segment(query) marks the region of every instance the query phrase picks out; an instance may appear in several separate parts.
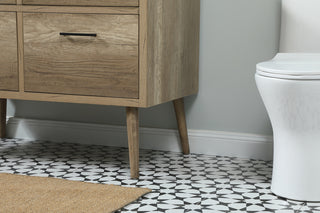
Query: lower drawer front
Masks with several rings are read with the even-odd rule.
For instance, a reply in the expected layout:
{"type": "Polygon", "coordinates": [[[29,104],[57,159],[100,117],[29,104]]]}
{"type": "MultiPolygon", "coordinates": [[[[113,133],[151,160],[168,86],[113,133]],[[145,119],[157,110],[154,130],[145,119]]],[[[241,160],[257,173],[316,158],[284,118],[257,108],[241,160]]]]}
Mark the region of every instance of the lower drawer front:
{"type": "Polygon", "coordinates": [[[80,95],[133,98],[138,98],[138,75],[138,16],[134,15],[79,14],[32,13],[26,13],[23,15],[24,21],[24,58],[25,80],[25,91],[32,92],[80,95]]]}
{"type": "Polygon", "coordinates": [[[18,91],[18,73],[17,52],[17,44],[16,21],[16,12],[0,12],[0,90],[18,91]]]}

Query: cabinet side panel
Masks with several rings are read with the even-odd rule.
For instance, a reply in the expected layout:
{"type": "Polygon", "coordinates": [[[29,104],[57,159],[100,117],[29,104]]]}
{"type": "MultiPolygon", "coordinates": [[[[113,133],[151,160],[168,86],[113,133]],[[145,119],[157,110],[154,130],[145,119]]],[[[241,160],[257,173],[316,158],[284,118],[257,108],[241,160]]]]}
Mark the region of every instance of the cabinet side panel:
{"type": "Polygon", "coordinates": [[[200,0],[148,0],[148,16],[147,37],[148,45],[147,49],[148,55],[148,74],[147,78],[148,86],[147,104],[150,106],[166,102],[196,93],[198,91],[199,59],[199,36],[200,14],[200,0]]]}

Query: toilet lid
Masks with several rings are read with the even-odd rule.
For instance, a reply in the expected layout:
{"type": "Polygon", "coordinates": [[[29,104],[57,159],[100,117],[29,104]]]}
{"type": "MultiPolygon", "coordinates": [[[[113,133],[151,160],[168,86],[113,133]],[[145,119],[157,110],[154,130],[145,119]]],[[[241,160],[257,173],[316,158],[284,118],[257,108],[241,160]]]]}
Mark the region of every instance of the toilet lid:
{"type": "Polygon", "coordinates": [[[257,64],[257,74],[269,77],[287,79],[304,79],[309,80],[316,79],[320,80],[320,53],[278,53],[272,60],[264,62],[257,64]]]}

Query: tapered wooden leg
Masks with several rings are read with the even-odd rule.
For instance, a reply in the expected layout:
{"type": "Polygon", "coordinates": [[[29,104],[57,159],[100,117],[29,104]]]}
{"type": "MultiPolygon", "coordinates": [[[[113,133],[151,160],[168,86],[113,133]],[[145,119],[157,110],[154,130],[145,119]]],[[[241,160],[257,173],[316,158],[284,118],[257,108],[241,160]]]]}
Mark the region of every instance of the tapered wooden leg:
{"type": "Polygon", "coordinates": [[[0,138],[5,138],[6,136],[6,116],[7,100],[5,99],[0,99],[0,138]]]}
{"type": "Polygon", "coordinates": [[[131,172],[131,178],[138,178],[139,176],[139,117],[138,108],[132,107],[126,107],[127,123],[128,140],[129,152],[130,166],[131,172]]]}
{"type": "Polygon", "coordinates": [[[187,127],[186,122],[184,106],[184,99],[182,98],[180,99],[174,100],[173,102],[177,120],[180,138],[182,146],[183,153],[185,154],[189,154],[190,152],[189,144],[187,127]]]}

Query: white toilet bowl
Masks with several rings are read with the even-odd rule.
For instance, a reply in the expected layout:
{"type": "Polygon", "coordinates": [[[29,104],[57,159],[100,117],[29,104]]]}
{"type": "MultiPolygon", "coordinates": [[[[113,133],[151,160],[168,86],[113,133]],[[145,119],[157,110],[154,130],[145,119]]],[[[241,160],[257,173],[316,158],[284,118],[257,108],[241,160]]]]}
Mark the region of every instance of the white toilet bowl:
{"type": "Polygon", "coordinates": [[[272,192],[279,196],[295,200],[308,201],[320,201],[320,54],[284,53],[278,55],[270,61],[258,64],[255,77],[257,86],[270,118],[272,125],[274,137],[274,160],[272,182],[271,188],[272,192]]]}
{"type": "Polygon", "coordinates": [[[258,64],[255,77],[258,88],[269,115],[272,124],[274,135],[274,163],[271,190],[277,195],[287,198],[304,201],[320,201],[320,44],[319,40],[320,34],[320,0],[282,0],[281,17],[280,53],[273,60],[258,64]]]}

